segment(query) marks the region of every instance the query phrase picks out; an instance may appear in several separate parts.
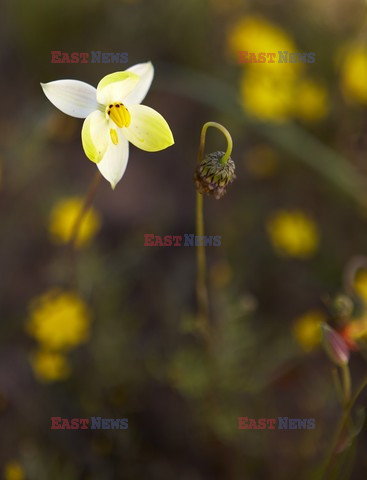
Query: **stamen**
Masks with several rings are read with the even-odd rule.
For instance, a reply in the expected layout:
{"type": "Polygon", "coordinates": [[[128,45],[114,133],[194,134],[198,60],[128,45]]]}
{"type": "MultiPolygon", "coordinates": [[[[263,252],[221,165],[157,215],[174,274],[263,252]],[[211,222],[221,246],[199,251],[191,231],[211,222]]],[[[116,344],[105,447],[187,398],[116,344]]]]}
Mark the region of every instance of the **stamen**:
{"type": "Polygon", "coordinates": [[[129,126],[131,119],[130,114],[126,107],[121,103],[114,103],[113,105],[109,105],[106,110],[106,112],[116,125],[120,128],[129,126]]]}
{"type": "Polygon", "coordinates": [[[110,129],[110,136],[112,141],[114,145],[117,145],[118,143],[118,135],[116,130],[114,129],[110,129]]]}

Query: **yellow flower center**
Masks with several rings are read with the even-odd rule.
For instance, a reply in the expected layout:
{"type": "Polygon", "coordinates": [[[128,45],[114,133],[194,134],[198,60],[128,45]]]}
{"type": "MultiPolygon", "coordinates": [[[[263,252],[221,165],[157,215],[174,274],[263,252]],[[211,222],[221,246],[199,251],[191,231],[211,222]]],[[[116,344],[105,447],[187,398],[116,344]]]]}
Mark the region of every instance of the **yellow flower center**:
{"type": "Polygon", "coordinates": [[[129,112],[125,106],[121,103],[119,103],[115,102],[114,104],[110,104],[106,109],[107,114],[118,127],[120,128],[129,126],[131,119],[130,113],[129,112]]]}

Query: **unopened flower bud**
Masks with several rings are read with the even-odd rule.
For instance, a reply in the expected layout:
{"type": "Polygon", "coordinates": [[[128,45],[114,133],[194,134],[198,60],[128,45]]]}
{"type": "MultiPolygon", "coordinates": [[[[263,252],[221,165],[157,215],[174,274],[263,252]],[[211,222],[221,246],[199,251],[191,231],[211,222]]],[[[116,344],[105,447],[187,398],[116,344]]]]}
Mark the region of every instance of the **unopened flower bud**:
{"type": "Polygon", "coordinates": [[[341,367],[348,364],[350,352],[348,347],[345,341],[342,336],[333,329],[326,324],[321,324],[322,334],[322,339],[324,348],[330,359],[337,365],[341,367]]]}
{"type": "Polygon", "coordinates": [[[336,317],[342,319],[350,318],[353,312],[354,306],[352,299],[348,296],[344,294],[338,294],[334,299],[332,305],[333,311],[336,317]]]}
{"type": "Polygon", "coordinates": [[[205,156],[205,157],[197,167],[194,178],[197,189],[199,193],[213,195],[216,199],[220,199],[226,192],[226,188],[235,180],[236,176],[234,173],[235,169],[235,164],[230,156],[225,163],[221,163],[221,160],[225,154],[224,152],[218,151],[217,152],[211,153],[205,156]]]}

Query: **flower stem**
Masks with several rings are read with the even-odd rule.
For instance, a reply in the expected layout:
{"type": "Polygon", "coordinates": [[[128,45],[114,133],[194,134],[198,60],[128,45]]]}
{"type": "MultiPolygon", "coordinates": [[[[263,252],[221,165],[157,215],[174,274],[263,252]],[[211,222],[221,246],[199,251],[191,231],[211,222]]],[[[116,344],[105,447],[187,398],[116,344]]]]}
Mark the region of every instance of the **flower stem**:
{"type": "MultiPolygon", "coordinates": [[[[367,376],[363,378],[363,379],[352,397],[344,406],[343,413],[336,429],[331,443],[328,451],[318,476],[317,478],[320,480],[326,480],[327,478],[326,474],[327,474],[330,464],[336,452],[340,438],[349,420],[350,414],[353,407],[356,401],[361,393],[367,385],[367,376]]],[[[350,376],[349,379],[350,382],[350,376]]]]}
{"type": "Polygon", "coordinates": [[[351,393],[351,383],[350,370],[348,364],[343,364],[342,369],[343,387],[343,391],[344,405],[348,405],[350,401],[351,393]]]}
{"type": "Polygon", "coordinates": [[[232,138],[230,134],[226,128],[220,124],[216,122],[211,122],[211,121],[204,124],[202,128],[201,134],[199,151],[198,158],[198,163],[200,163],[203,158],[205,143],[207,129],[210,127],[216,128],[222,132],[226,138],[227,142],[227,149],[224,156],[221,159],[221,163],[224,164],[227,162],[232,152],[233,144],[232,138]]]}
{"type": "MultiPolygon", "coordinates": [[[[206,253],[204,244],[199,244],[197,247],[197,283],[196,288],[197,292],[198,314],[199,328],[205,336],[208,334],[209,326],[209,304],[206,280],[206,253]]],[[[196,196],[196,236],[204,236],[204,225],[203,202],[203,195],[197,191],[196,196]]]]}
{"type": "Polygon", "coordinates": [[[95,197],[97,190],[102,178],[102,176],[98,170],[97,171],[90,184],[86,194],[81,208],[73,226],[67,248],[70,258],[71,271],[70,276],[70,283],[75,286],[76,283],[76,266],[75,249],[81,225],[92,204],[93,200],[95,197]]]}

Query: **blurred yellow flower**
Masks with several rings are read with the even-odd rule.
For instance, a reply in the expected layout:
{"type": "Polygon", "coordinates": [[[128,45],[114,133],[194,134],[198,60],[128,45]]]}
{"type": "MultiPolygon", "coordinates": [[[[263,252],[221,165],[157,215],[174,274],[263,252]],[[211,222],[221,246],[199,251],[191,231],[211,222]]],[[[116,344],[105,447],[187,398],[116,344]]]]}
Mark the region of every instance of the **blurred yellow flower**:
{"type": "Polygon", "coordinates": [[[367,104],[367,46],[357,46],[355,45],[346,51],[341,66],[341,82],[343,91],[346,97],[363,104],[367,104]]]}
{"type": "Polygon", "coordinates": [[[27,327],[28,332],[47,350],[67,350],[75,347],[81,343],[87,341],[90,335],[90,325],[91,321],[89,311],[85,303],[75,293],[53,289],[33,301],[30,308],[30,315],[27,327]]]}
{"type": "Polygon", "coordinates": [[[23,469],[20,463],[16,461],[10,461],[5,465],[4,472],[4,480],[24,480],[25,478],[25,474],[23,469]]]}
{"type": "Polygon", "coordinates": [[[306,259],[312,256],[318,248],[319,242],[319,236],[317,227],[313,220],[300,210],[280,210],[273,215],[267,223],[267,230],[274,248],[280,255],[306,259]]]}
{"type": "MultiPolygon", "coordinates": [[[[80,214],[83,204],[83,199],[78,197],[67,197],[59,201],[54,207],[51,212],[49,224],[49,232],[53,241],[58,244],[65,244],[70,241],[74,226],[80,214]]],[[[92,207],[84,216],[79,229],[77,237],[75,242],[75,246],[82,247],[86,245],[91,241],[98,231],[101,223],[99,213],[92,207]]]]}
{"type": "Polygon", "coordinates": [[[296,88],[296,100],[294,103],[295,114],[300,118],[309,121],[319,120],[325,116],[328,110],[328,98],[326,89],[323,85],[315,81],[306,79],[298,81],[296,88]]]}
{"type": "Polygon", "coordinates": [[[325,116],[328,108],[327,93],[325,88],[319,83],[309,80],[303,80],[301,75],[306,65],[302,62],[308,60],[305,55],[303,61],[298,57],[294,64],[291,60],[290,54],[305,54],[310,52],[301,52],[291,37],[281,28],[260,16],[247,16],[239,19],[233,26],[228,35],[228,48],[243,66],[243,71],[240,83],[240,92],[241,102],[245,110],[250,114],[261,120],[276,122],[283,122],[295,116],[308,121],[315,121],[325,116]],[[249,59],[248,63],[244,62],[244,58],[249,59]],[[262,52],[262,63],[259,56],[262,52]],[[282,57],[278,52],[283,52],[282,57]],[[271,58],[270,54],[276,55],[271,58]]]}
{"type": "Polygon", "coordinates": [[[308,352],[315,348],[321,341],[321,324],[326,322],[326,318],[322,312],[318,310],[311,310],[296,319],[293,325],[293,336],[304,351],[308,352]]]}
{"type": "Polygon", "coordinates": [[[50,382],[63,380],[67,378],[70,374],[71,369],[67,358],[63,354],[56,352],[52,351],[40,350],[33,355],[31,359],[31,363],[35,374],[38,379],[44,382],[50,382]]]}
{"type": "Polygon", "coordinates": [[[352,320],[345,326],[343,331],[345,339],[350,341],[361,340],[367,340],[367,317],[365,316],[360,318],[352,320]]]}
{"type": "Polygon", "coordinates": [[[363,268],[362,268],[357,271],[357,272],[354,278],[353,285],[353,287],[355,291],[360,298],[366,302],[367,302],[367,269],[363,268]]]}
{"type": "Polygon", "coordinates": [[[276,57],[274,57],[274,63],[264,62],[266,63],[248,63],[247,66],[260,71],[261,70],[267,74],[271,72],[275,74],[288,75],[293,76],[298,71],[302,64],[298,63],[278,63],[278,51],[297,52],[298,50],[292,38],[281,28],[260,16],[246,16],[239,19],[232,27],[228,35],[228,44],[230,52],[238,58],[239,52],[244,51],[252,52],[258,54],[262,52],[267,53],[276,53],[276,57]]]}
{"type": "Polygon", "coordinates": [[[282,122],[287,120],[292,116],[293,106],[295,100],[293,95],[294,87],[292,79],[286,79],[272,75],[258,75],[246,68],[243,72],[240,85],[241,101],[244,109],[252,115],[262,120],[277,122],[282,122]]]}

